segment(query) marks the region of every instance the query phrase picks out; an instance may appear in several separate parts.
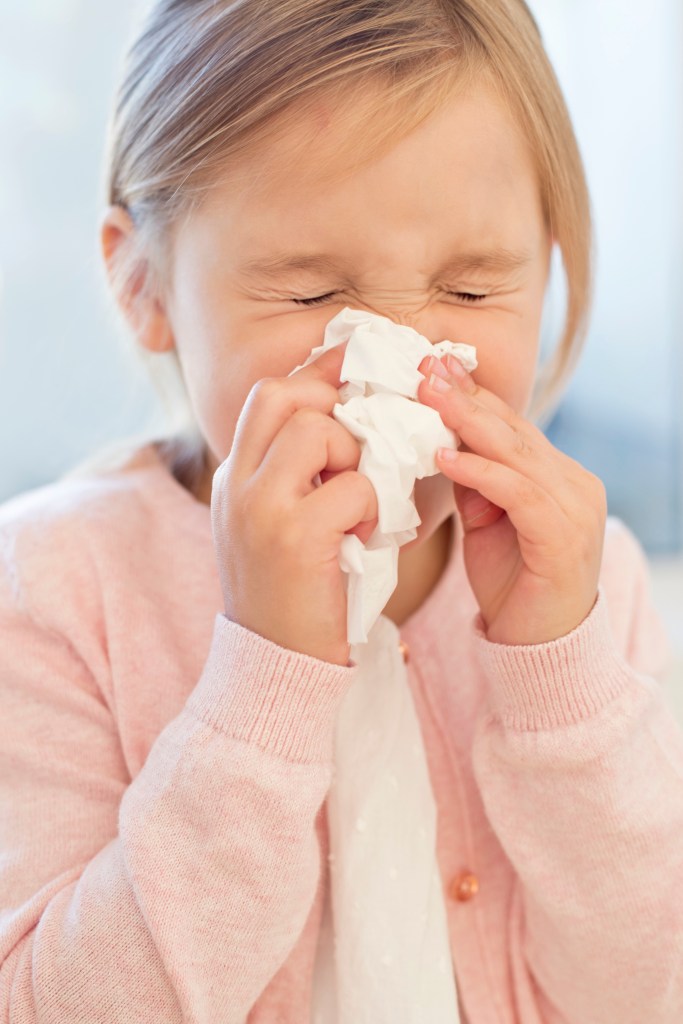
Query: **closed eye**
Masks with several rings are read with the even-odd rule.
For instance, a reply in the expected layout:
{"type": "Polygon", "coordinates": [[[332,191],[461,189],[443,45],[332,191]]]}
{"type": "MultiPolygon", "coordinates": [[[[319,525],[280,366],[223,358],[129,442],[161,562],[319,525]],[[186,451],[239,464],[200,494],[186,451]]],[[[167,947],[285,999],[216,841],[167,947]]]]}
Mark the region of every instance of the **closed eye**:
{"type": "MultiPolygon", "coordinates": [[[[309,306],[322,305],[330,299],[334,297],[337,293],[334,292],[310,298],[300,299],[295,298],[290,301],[305,306],[309,306]]],[[[462,301],[466,302],[475,303],[486,298],[488,296],[469,293],[461,293],[447,292],[447,294],[457,298],[462,301]]]]}

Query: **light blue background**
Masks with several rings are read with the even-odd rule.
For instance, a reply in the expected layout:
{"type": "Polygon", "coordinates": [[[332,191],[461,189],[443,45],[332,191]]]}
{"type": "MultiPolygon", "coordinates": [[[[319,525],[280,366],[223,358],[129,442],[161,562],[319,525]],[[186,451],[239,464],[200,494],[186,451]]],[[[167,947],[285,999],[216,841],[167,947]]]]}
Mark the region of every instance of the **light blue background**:
{"type": "Polygon", "coordinates": [[[674,551],[683,546],[683,422],[681,398],[683,383],[683,6],[679,0],[653,0],[647,5],[628,0],[536,0],[532,4],[566,95],[584,157],[593,201],[597,240],[596,290],[592,326],[584,354],[559,414],[547,432],[553,441],[600,475],[607,485],[611,510],[628,522],[651,552],[674,551]]]}

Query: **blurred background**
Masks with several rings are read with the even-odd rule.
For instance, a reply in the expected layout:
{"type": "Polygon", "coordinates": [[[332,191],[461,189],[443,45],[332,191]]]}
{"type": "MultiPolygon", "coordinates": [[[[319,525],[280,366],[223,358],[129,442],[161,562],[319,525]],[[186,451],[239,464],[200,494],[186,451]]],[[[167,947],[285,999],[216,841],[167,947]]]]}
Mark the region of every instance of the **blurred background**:
{"type": "MultiPolygon", "coordinates": [[[[583,359],[563,402],[547,429],[552,441],[602,477],[607,486],[611,511],[631,526],[650,556],[655,600],[668,627],[675,656],[669,683],[683,722],[683,184],[683,3],[675,0],[532,0],[532,6],[566,95],[587,168],[597,230],[597,283],[592,327],[583,359]]],[[[101,5],[79,0],[0,0],[0,354],[0,500],[50,481],[109,441],[163,424],[156,396],[108,306],[97,246],[103,138],[120,56],[140,0],[101,5]]],[[[548,295],[544,337],[555,338],[562,313],[563,290],[557,273],[548,295]]]]}

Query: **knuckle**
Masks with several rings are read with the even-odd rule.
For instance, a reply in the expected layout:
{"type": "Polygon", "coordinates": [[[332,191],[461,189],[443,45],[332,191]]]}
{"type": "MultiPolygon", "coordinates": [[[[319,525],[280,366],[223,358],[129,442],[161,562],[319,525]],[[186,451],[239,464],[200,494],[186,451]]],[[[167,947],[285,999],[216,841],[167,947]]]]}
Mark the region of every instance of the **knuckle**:
{"type": "Polygon", "coordinates": [[[476,419],[481,417],[483,410],[482,406],[478,403],[469,395],[467,395],[463,411],[465,416],[469,419],[476,419]]]}
{"type": "Polygon", "coordinates": [[[608,511],[608,500],[606,488],[602,480],[591,472],[584,469],[582,483],[582,493],[581,509],[583,510],[585,522],[590,524],[594,521],[599,525],[604,524],[608,511]]]}
{"type": "MultiPolygon", "coordinates": [[[[548,439],[542,430],[537,424],[530,421],[525,421],[525,428],[538,449],[542,450],[544,448],[547,450],[550,443],[548,439]]],[[[516,418],[516,414],[512,409],[511,421],[512,423],[512,416],[516,418]]],[[[554,446],[551,446],[556,453],[560,449],[555,449],[554,446]]]]}
{"type": "Polygon", "coordinates": [[[291,416],[291,420],[296,428],[308,432],[313,430],[318,431],[328,429],[328,425],[326,422],[330,418],[309,406],[302,406],[295,409],[291,416]]]}
{"type": "Polygon", "coordinates": [[[274,377],[264,377],[256,381],[252,387],[251,392],[251,400],[256,403],[261,404],[270,404],[281,391],[280,380],[274,377]]]}
{"type": "Polygon", "coordinates": [[[470,377],[465,383],[465,389],[467,394],[475,401],[482,395],[482,388],[470,377]]]}
{"type": "Polygon", "coordinates": [[[537,504],[541,495],[540,489],[535,483],[526,477],[521,476],[518,481],[516,487],[518,498],[525,505],[530,505],[537,504]]]}
{"type": "Polygon", "coordinates": [[[358,493],[360,499],[376,503],[377,499],[375,488],[367,476],[357,470],[349,470],[342,475],[348,478],[349,483],[358,493]]]}
{"type": "Polygon", "coordinates": [[[516,430],[513,430],[512,450],[515,455],[522,457],[526,457],[534,453],[523,434],[516,430]]]}
{"type": "Polygon", "coordinates": [[[255,382],[250,392],[249,401],[258,405],[272,405],[291,415],[303,407],[303,396],[306,395],[311,409],[317,407],[327,415],[331,412],[335,404],[339,402],[339,392],[332,384],[320,378],[297,383],[296,378],[264,377],[255,382]],[[305,383],[305,391],[301,390],[305,383]]]}

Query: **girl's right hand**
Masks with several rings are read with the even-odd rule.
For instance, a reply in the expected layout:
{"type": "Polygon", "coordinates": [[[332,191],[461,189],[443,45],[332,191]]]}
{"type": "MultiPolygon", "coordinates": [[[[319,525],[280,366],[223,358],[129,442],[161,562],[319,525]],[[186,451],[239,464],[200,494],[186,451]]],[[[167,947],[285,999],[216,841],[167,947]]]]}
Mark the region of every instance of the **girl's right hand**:
{"type": "Polygon", "coordinates": [[[347,596],[338,558],[343,535],[353,531],[364,543],[377,526],[377,495],[369,480],[357,471],[361,449],[356,439],[330,415],[339,398],[340,375],[346,343],[325,351],[313,362],[289,377],[260,379],[251,390],[238,420],[230,454],[214,473],[211,506],[213,537],[227,618],[279,645],[333,663],[347,666],[351,649],[347,639],[347,596]],[[322,483],[318,486],[312,481],[319,472],[322,483]]]}

